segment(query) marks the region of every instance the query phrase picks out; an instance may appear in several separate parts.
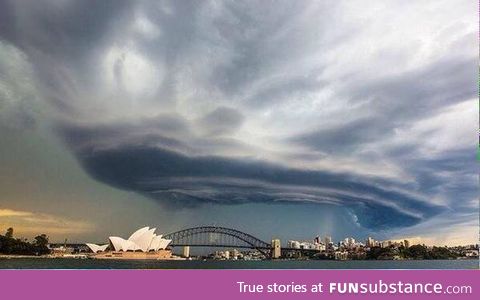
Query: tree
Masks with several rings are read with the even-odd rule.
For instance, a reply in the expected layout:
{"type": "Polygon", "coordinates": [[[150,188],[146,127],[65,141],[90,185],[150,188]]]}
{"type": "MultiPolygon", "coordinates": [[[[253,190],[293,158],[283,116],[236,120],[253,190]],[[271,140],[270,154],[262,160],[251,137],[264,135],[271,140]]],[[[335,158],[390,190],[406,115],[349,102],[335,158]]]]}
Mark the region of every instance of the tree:
{"type": "Polygon", "coordinates": [[[7,238],[13,238],[13,228],[11,227],[7,229],[5,236],[7,238]]]}
{"type": "Polygon", "coordinates": [[[369,251],[366,254],[366,259],[375,259],[373,260],[382,259],[392,259],[395,254],[394,248],[390,247],[383,248],[379,247],[371,247],[369,251]]]}
{"type": "Polygon", "coordinates": [[[421,245],[417,244],[419,245],[414,245],[406,249],[406,254],[407,253],[409,257],[416,259],[429,259],[429,253],[428,249],[425,245],[421,245]]]}
{"type": "Polygon", "coordinates": [[[40,255],[49,254],[50,250],[48,247],[48,237],[44,234],[36,236],[33,242],[29,242],[25,239],[17,239],[13,238],[13,228],[8,228],[6,235],[0,235],[0,253],[5,254],[28,255],[40,255]]]}
{"type": "Polygon", "coordinates": [[[48,236],[47,238],[46,234],[42,234],[35,237],[35,244],[34,242],[36,252],[41,255],[42,254],[46,254],[50,253],[50,249],[48,247],[48,236]]]}
{"type": "Polygon", "coordinates": [[[40,247],[49,245],[48,244],[48,237],[44,234],[42,234],[35,237],[35,245],[40,247]]]}

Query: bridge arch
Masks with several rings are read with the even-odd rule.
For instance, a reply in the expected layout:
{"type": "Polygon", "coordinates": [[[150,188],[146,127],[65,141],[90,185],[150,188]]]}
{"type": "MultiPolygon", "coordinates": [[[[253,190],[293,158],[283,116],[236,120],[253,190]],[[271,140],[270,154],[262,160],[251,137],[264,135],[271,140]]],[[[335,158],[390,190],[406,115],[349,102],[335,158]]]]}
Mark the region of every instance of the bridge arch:
{"type": "Polygon", "coordinates": [[[173,247],[178,246],[218,247],[223,247],[246,248],[256,249],[266,255],[270,252],[271,246],[270,244],[259,239],[251,235],[234,229],[214,226],[202,226],[182,230],[164,235],[164,238],[173,240],[170,245],[173,247]]]}

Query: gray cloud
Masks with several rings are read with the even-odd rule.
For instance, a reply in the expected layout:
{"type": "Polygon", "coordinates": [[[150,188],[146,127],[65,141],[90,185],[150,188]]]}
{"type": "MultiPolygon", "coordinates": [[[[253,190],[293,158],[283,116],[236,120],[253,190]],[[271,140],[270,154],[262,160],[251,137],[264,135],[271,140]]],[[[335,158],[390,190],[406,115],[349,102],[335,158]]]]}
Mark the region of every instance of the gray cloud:
{"type": "MultiPolygon", "coordinates": [[[[85,169],[94,177],[104,182],[122,189],[138,192],[155,199],[166,201],[177,207],[197,205],[203,203],[236,204],[255,202],[280,203],[324,203],[351,207],[358,213],[361,224],[367,227],[385,228],[415,224],[442,211],[442,206],[429,204],[422,199],[392,189],[392,183],[378,182],[368,178],[355,177],[347,174],[338,174],[322,171],[308,171],[284,168],[258,161],[238,160],[212,156],[189,157],[155,147],[141,146],[124,146],[105,150],[82,149],[76,153],[85,169]]],[[[65,135],[71,138],[72,132],[65,135]]]]}
{"type": "Polygon", "coordinates": [[[219,135],[230,134],[240,127],[244,121],[244,117],[241,113],[234,109],[226,107],[218,107],[213,111],[209,113],[199,121],[199,125],[203,127],[207,132],[208,134],[215,135],[219,135]]]}
{"type": "Polygon", "coordinates": [[[380,118],[376,119],[371,118],[367,119],[363,119],[355,120],[346,124],[342,124],[334,128],[322,129],[309,133],[299,135],[291,139],[292,142],[297,142],[328,153],[350,153],[355,150],[351,148],[359,147],[363,144],[372,142],[377,139],[381,139],[391,131],[391,128],[386,128],[380,125],[384,123],[380,118]]]}
{"type": "MultiPolygon", "coordinates": [[[[467,0],[453,6],[448,0],[434,5],[428,1],[409,6],[401,2],[375,2],[359,16],[357,4],[349,1],[326,2],[312,1],[301,2],[279,1],[273,6],[267,2],[159,1],[44,1],[31,2],[3,1],[0,5],[0,39],[13,50],[0,53],[0,63],[16,55],[22,56],[30,68],[19,68],[19,75],[1,77],[10,94],[20,95],[23,91],[13,88],[15,79],[27,72],[55,128],[88,173],[99,181],[179,206],[203,203],[233,204],[257,202],[274,203],[324,203],[349,207],[366,228],[385,228],[409,226],[433,218],[444,209],[460,215],[478,190],[471,178],[479,171],[469,165],[478,134],[461,123],[476,121],[478,110],[470,110],[477,97],[477,58],[475,11],[467,0]]],[[[29,120],[24,101],[8,100],[23,119],[29,120]]]]}

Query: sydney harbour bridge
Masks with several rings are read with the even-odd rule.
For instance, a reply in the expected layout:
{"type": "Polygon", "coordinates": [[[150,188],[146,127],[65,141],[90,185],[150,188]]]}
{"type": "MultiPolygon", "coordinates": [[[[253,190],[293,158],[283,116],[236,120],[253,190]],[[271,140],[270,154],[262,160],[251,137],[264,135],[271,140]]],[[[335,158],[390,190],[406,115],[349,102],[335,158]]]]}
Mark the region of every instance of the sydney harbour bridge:
{"type": "Polygon", "coordinates": [[[173,240],[170,244],[171,247],[181,246],[200,247],[220,247],[224,248],[228,247],[237,248],[246,248],[255,249],[267,256],[269,256],[272,245],[249,234],[233,229],[223,227],[211,226],[202,226],[182,230],[164,235],[164,238],[173,240]]]}
{"type": "MultiPolygon", "coordinates": [[[[238,230],[224,227],[212,226],[202,226],[182,230],[164,235],[164,238],[173,240],[170,244],[171,247],[179,247],[183,246],[196,247],[210,247],[233,248],[247,248],[257,250],[267,257],[272,257],[273,245],[249,234],[238,230]]],[[[304,249],[282,248],[282,252],[291,251],[300,252],[304,254],[312,253],[318,251],[304,249]]]]}

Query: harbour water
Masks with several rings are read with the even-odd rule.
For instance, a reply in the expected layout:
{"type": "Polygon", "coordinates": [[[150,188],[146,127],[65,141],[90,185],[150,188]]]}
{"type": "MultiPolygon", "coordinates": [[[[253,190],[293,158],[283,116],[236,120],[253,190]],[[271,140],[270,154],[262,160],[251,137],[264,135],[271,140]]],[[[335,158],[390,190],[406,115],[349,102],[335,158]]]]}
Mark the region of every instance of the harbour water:
{"type": "Polygon", "coordinates": [[[474,259],[468,260],[411,260],[387,261],[383,260],[343,261],[321,260],[276,260],[254,261],[245,261],[241,260],[235,261],[209,260],[205,261],[199,260],[168,261],[146,260],[111,260],[89,259],[59,258],[54,259],[48,258],[12,258],[10,259],[0,258],[0,269],[479,269],[479,261],[474,259]]]}

